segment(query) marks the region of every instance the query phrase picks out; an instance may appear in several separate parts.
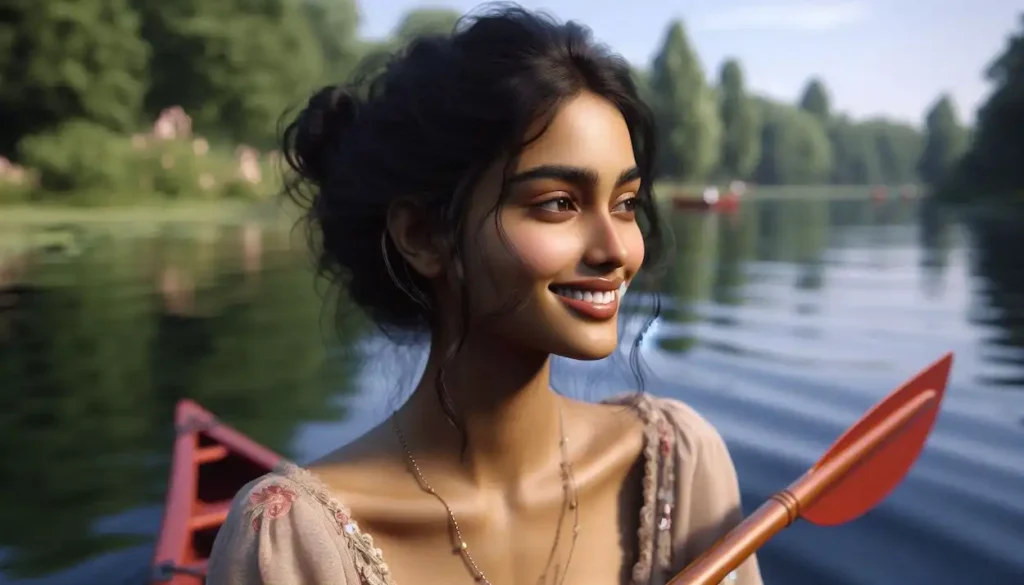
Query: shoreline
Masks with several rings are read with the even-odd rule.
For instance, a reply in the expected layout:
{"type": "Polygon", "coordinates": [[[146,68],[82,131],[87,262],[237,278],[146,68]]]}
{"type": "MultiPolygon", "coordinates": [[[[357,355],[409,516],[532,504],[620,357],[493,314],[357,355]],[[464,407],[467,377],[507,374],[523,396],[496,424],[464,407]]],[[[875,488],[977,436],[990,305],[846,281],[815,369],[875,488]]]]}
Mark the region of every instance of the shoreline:
{"type": "Polygon", "coordinates": [[[227,223],[257,221],[266,222],[290,220],[297,210],[288,209],[289,205],[275,199],[260,202],[188,201],[157,203],[153,202],[137,205],[75,206],[53,204],[34,204],[0,205],[0,225],[32,225],[62,223],[117,223],[132,222],[155,223],[178,222],[205,223],[227,223]]]}

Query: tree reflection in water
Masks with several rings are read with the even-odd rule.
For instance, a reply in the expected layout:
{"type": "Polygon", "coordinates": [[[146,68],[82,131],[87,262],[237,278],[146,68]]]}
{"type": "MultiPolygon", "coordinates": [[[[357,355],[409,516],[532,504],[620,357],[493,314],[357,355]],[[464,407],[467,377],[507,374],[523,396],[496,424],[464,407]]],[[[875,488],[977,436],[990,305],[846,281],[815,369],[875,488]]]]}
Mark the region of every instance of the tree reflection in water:
{"type": "Polygon", "coordinates": [[[304,257],[291,249],[288,231],[248,227],[167,228],[147,237],[123,237],[107,231],[82,235],[73,259],[56,249],[29,248],[5,260],[0,275],[0,477],[0,498],[13,504],[0,507],[0,546],[5,547],[4,572],[13,579],[45,575],[109,551],[152,541],[153,534],[99,534],[94,526],[104,518],[162,502],[172,436],[170,425],[175,402],[182,397],[193,398],[256,440],[287,455],[294,430],[302,421],[342,419],[346,414],[330,398],[348,391],[352,362],[325,360],[325,343],[350,343],[362,327],[354,319],[334,337],[304,257]]]}
{"type": "Polygon", "coordinates": [[[978,291],[978,304],[984,308],[973,317],[975,323],[992,330],[986,341],[991,350],[986,359],[1009,373],[987,376],[981,381],[987,384],[1016,389],[1024,388],[1024,262],[1021,251],[1024,247],[1024,211],[1013,209],[991,214],[981,214],[969,224],[969,230],[974,250],[972,269],[983,284],[978,291]]]}

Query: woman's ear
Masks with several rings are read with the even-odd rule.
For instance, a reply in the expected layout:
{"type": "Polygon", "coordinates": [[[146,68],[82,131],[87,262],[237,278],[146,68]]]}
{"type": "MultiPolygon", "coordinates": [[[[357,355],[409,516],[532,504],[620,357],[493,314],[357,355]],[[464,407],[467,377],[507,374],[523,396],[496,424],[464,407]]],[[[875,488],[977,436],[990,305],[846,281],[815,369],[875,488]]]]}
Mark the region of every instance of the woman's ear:
{"type": "Polygon", "coordinates": [[[442,253],[434,236],[431,223],[426,213],[417,205],[408,201],[396,201],[389,207],[387,221],[387,231],[395,247],[412,269],[425,278],[432,279],[441,275],[443,268],[442,253]]]}

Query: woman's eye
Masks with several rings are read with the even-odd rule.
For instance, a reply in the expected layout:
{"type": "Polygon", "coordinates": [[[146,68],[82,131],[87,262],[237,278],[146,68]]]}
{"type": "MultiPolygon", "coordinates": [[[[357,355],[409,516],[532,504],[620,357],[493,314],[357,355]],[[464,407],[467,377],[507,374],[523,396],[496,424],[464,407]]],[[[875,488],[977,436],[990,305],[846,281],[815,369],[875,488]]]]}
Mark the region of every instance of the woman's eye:
{"type": "Polygon", "coordinates": [[[575,207],[571,199],[567,197],[561,197],[549,200],[537,205],[538,208],[557,213],[561,213],[573,211],[575,207]]]}
{"type": "Polygon", "coordinates": [[[623,212],[630,213],[635,212],[638,203],[637,201],[637,197],[633,196],[635,197],[630,197],[621,201],[615,206],[614,211],[617,212],[623,212]]]}

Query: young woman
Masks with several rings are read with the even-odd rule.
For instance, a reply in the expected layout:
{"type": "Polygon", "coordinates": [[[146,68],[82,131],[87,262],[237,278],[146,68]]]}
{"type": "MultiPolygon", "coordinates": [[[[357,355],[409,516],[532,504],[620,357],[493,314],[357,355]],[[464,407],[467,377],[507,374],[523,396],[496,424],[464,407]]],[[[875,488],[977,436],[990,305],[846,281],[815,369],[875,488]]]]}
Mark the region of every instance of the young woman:
{"type": "MultiPolygon", "coordinates": [[[[375,429],[303,470],[291,464],[243,488],[218,536],[209,566],[207,585],[457,585],[461,583],[611,585],[664,583],[741,520],[739,490],[731,458],[715,428],[684,404],[635,392],[598,404],[565,399],[548,385],[552,354],[585,361],[606,358],[617,348],[619,301],[660,235],[652,197],[653,127],[624,61],[593,42],[586,28],[505,6],[463,22],[454,35],[417,41],[378,75],[364,99],[337,87],[320,91],[285,132],[287,158],[300,180],[290,190],[308,203],[320,264],[377,323],[385,328],[429,331],[430,350],[425,372],[409,400],[375,429]]],[[[726,580],[741,585],[761,585],[753,557],[726,580]]]]}

